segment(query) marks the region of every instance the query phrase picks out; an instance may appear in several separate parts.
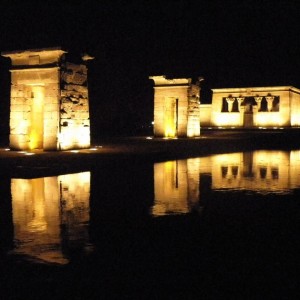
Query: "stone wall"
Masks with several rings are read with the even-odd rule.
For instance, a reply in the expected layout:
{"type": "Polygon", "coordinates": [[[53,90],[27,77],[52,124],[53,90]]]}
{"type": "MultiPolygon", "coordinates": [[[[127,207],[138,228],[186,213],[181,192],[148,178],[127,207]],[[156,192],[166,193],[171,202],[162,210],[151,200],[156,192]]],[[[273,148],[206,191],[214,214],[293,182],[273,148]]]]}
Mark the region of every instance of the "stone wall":
{"type": "MultiPolygon", "coordinates": [[[[44,49],[22,50],[8,52],[3,52],[2,56],[10,58],[12,63],[11,72],[11,92],[10,115],[10,148],[14,150],[29,150],[33,149],[52,150],[64,150],[71,149],[86,148],[90,146],[90,124],[88,98],[87,75],[87,68],[85,64],[76,64],[65,62],[66,52],[58,48],[48,48],[44,49]]],[[[83,59],[93,59],[84,57],[83,59]]]]}
{"type": "Polygon", "coordinates": [[[200,126],[203,127],[210,127],[211,125],[211,104],[200,104],[200,126]]]}
{"type": "Polygon", "coordinates": [[[200,135],[200,87],[197,85],[193,84],[189,86],[188,93],[188,111],[187,116],[188,114],[187,127],[187,136],[190,137],[196,137],[200,135]]]}
{"type": "Polygon", "coordinates": [[[74,148],[86,148],[90,146],[90,129],[89,106],[88,98],[87,75],[87,66],[80,64],[66,63],[62,66],[61,77],[61,92],[60,115],[60,146],[62,150],[74,148]]]}
{"type": "Polygon", "coordinates": [[[59,97],[59,76],[58,67],[53,68],[28,70],[11,70],[11,94],[10,117],[10,145],[11,149],[20,150],[25,150],[33,148],[33,144],[34,142],[30,132],[33,124],[32,114],[36,113],[34,110],[36,105],[34,100],[37,94],[37,89],[42,89],[43,97],[43,107],[41,113],[43,113],[43,140],[41,148],[45,150],[56,150],[57,146],[58,123],[59,117],[58,113],[59,97]]]}
{"type": "Polygon", "coordinates": [[[300,90],[289,86],[281,86],[277,87],[260,87],[242,88],[220,89],[213,89],[213,94],[211,110],[211,126],[216,127],[233,128],[231,127],[246,128],[269,128],[299,126],[300,122],[300,106],[299,102],[300,98],[300,90]]]}

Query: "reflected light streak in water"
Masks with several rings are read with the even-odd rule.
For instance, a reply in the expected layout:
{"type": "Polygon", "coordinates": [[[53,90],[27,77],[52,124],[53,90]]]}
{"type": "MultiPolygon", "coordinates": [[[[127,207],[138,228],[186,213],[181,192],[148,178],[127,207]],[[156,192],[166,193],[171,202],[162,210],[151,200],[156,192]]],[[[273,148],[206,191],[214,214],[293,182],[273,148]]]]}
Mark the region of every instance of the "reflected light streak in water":
{"type": "Polygon", "coordinates": [[[187,184],[186,169],[186,165],[185,161],[170,161],[162,163],[156,163],[154,166],[154,183],[155,205],[153,206],[152,215],[161,215],[173,213],[185,213],[188,211],[187,202],[187,184]]]}
{"type": "Polygon", "coordinates": [[[72,242],[68,247],[85,247],[84,243],[88,244],[88,233],[86,225],[89,220],[90,178],[90,172],[84,172],[82,173],[70,174],[53,177],[47,177],[31,179],[21,179],[13,178],[11,181],[11,186],[14,232],[14,238],[16,246],[13,253],[25,255],[40,260],[50,263],[55,263],[64,264],[68,262],[68,255],[65,254],[63,245],[72,242]],[[76,241],[80,241],[78,246],[76,241]]]}
{"type": "Polygon", "coordinates": [[[158,163],[154,164],[154,191],[155,203],[151,212],[153,216],[159,216],[169,214],[181,214],[190,212],[191,210],[198,209],[199,195],[199,173],[197,172],[199,167],[198,163],[199,159],[193,160],[181,160],[158,163]]]}

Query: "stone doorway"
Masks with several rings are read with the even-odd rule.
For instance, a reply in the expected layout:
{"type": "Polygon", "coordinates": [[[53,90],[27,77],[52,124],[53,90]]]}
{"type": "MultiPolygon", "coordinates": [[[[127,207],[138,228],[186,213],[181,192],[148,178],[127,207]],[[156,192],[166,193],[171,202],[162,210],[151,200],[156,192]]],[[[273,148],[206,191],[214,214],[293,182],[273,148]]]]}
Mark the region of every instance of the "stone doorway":
{"type": "Polygon", "coordinates": [[[74,63],[67,61],[67,52],[59,48],[53,48],[20,50],[9,52],[1,52],[2,56],[9,58],[12,64],[10,71],[11,75],[10,135],[9,137],[11,150],[31,150],[35,149],[48,150],[59,150],[82,149],[90,147],[90,129],[89,106],[87,75],[87,61],[93,58],[89,56],[83,56],[74,63]]]}
{"type": "Polygon", "coordinates": [[[164,119],[164,123],[165,137],[175,137],[177,136],[178,122],[178,99],[177,99],[173,97],[167,97],[165,100],[164,119]]]}
{"type": "Polygon", "coordinates": [[[244,127],[249,128],[249,127],[253,127],[253,108],[252,104],[248,103],[245,105],[244,120],[244,127]]]}
{"type": "Polygon", "coordinates": [[[148,78],[154,81],[154,137],[172,138],[195,137],[200,135],[200,100],[199,96],[200,90],[200,80],[196,81],[194,85],[191,78],[175,78],[169,79],[164,75],[160,76],[153,76],[148,78]]]}
{"type": "Polygon", "coordinates": [[[45,92],[43,86],[31,86],[30,92],[31,96],[31,106],[30,117],[29,140],[29,149],[43,149],[44,139],[44,104],[45,92]]]}

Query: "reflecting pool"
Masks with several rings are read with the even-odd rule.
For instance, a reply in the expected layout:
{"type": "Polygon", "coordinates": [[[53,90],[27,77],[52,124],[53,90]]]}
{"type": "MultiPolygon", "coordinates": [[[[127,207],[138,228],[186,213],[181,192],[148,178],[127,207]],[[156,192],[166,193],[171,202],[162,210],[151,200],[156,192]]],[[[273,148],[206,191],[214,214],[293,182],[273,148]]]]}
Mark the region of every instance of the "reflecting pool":
{"type": "Polygon", "coordinates": [[[226,192],[229,198],[232,191],[243,191],[248,193],[271,194],[292,194],[294,189],[300,188],[300,151],[294,151],[286,152],[280,151],[262,151],[221,154],[205,157],[163,162],[154,164],[154,190],[155,195],[154,204],[152,208],[152,214],[155,216],[171,214],[187,213],[192,211],[201,209],[201,203],[207,201],[208,192],[226,192]]]}
{"type": "MultiPolygon", "coordinates": [[[[89,171],[40,177],[29,176],[20,178],[2,178],[0,232],[1,264],[27,263],[31,266],[61,266],[66,268],[60,278],[77,281],[77,287],[65,286],[53,276],[51,280],[58,290],[74,296],[79,294],[87,297],[90,290],[113,293],[121,286],[130,295],[142,293],[153,296],[154,291],[164,286],[169,295],[176,295],[183,292],[189,296],[200,295],[199,289],[208,289],[216,296],[229,286],[246,281],[252,289],[251,293],[261,295],[268,282],[279,283],[286,289],[296,286],[297,277],[295,268],[300,247],[298,240],[300,230],[297,225],[300,217],[299,199],[300,189],[300,150],[283,151],[259,150],[251,152],[230,153],[178,160],[159,162],[116,161],[100,167],[96,165],[89,171]]],[[[24,286],[20,293],[28,289],[24,286]]],[[[43,279],[35,278],[32,282],[43,279]]],[[[50,281],[48,276],[44,283],[50,281]]],[[[41,291],[36,287],[40,296],[41,291]]]]}
{"type": "Polygon", "coordinates": [[[11,189],[14,233],[14,239],[15,247],[12,253],[26,255],[29,257],[45,261],[64,264],[68,262],[68,254],[74,247],[78,248],[79,245],[84,248],[88,246],[89,201],[90,197],[90,172],[81,172],[83,173],[61,175],[54,177],[46,177],[30,179],[11,178],[11,189]]]}

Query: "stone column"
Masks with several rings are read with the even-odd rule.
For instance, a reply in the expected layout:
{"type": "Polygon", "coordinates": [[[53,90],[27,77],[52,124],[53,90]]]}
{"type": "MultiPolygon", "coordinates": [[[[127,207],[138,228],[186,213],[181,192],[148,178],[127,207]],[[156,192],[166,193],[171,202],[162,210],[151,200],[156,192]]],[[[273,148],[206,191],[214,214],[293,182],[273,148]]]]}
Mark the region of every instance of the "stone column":
{"type": "Polygon", "coordinates": [[[253,118],[253,122],[252,126],[257,126],[257,114],[259,110],[257,106],[253,106],[252,108],[253,116],[252,114],[253,118]]]}
{"type": "Polygon", "coordinates": [[[256,96],[258,97],[254,97],[255,100],[257,104],[257,111],[260,111],[261,109],[261,102],[263,97],[262,97],[256,96]]]}
{"type": "Polygon", "coordinates": [[[226,98],[226,100],[228,104],[228,111],[231,112],[232,112],[233,105],[235,98],[231,97],[227,97],[229,98],[226,98]]]}
{"type": "Polygon", "coordinates": [[[266,96],[265,99],[266,97],[267,104],[267,108],[269,112],[272,110],[273,103],[274,97],[275,96],[266,96]]]}
{"type": "Polygon", "coordinates": [[[239,97],[237,98],[238,104],[238,109],[239,113],[241,111],[240,108],[241,110],[241,105],[244,100],[244,97],[239,97]]]}
{"type": "Polygon", "coordinates": [[[239,110],[240,112],[240,126],[244,126],[244,120],[245,106],[240,106],[239,110]]]}

